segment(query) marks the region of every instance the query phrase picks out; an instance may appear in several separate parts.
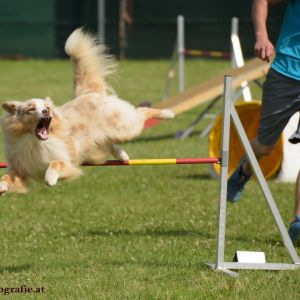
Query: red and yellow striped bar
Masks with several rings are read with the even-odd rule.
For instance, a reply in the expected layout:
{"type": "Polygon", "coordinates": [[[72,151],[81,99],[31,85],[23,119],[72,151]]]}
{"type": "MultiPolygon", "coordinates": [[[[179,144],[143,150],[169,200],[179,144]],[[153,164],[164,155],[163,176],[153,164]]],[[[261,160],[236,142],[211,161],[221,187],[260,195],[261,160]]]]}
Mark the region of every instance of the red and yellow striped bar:
{"type": "Polygon", "coordinates": [[[127,161],[112,160],[108,160],[105,164],[88,164],[86,163],[82,165],[84,166],[123,166],[144,165],[169,165],[190,164],[205,164],[220,163],[220,159],[218,158],[165,158],[161,159],[135,159],[127,161]]]}
{"type": "MultiPolygon", "coordinates": [[[[102,164],[93,164],[85,163],[81,165],[83,166],[123,166],[144,165],[170,165],[191,164],[211,164],[215,163],[218,164],[222,161],[218,158],[165,158],[161,159],[135,159],[127,161],[113,160],[108,160],[106,163],[102,164]]],[[[8,164],[4,162],[0,162],[0,168],[7,168],[8,164]]]]}
{"type": "Polygon", "coordinates": [[[3,162],[0,162],[0,168],[7,168],[7,163],[3,162]]]}
{"type": "Polygon", "coordinates": [[[185,55],[193,56],[204,57],[221,58],[230,58],[231,56],[229,52],[213,51],[198,50],[186,49],[184,52],[185,55]]]}

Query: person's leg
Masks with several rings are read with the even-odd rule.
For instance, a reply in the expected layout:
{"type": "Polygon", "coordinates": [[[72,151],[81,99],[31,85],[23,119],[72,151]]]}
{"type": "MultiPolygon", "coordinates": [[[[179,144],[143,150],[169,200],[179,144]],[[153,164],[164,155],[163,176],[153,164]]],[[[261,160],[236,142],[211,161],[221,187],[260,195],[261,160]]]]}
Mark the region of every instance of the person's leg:
{"type": "MultiPolygon", "coordinates": [[[[252,147],[257,158],[259,160],[262,156],[270,154],[281,134],[291,116],[300,109],[300,100],[299,96],[300,88],[300,83],[281,74],[271,69],[270,68],[263,86],[262,105],[260,116],[259,125],[257,133],[257,137],[252,143],[252,147]]],[[[228,180],[227,193],[227,200],[231,202],[235,202],[239,200],[245,185],[251,177],[252,171],[249,163],[245,157],[243,157],[240,162],[237,168],[228,180]]]]}
{"type": "Polygon", "coordinates": [[[288,140],[290,143],[295,144],[300,143],[300,117],[299,119],[296,131],[292,134],[288,140]]]}
{"type": "Polygon", "coordinates": [[[298,215],[300,216],[300,170],[297,177],[296,185],[295,202],[295,211],[294,209],[295,216],[298,215]]]}
{"type": "MultiPolygon", "coordinates": [[[[251,143],[252,148],[256,157],[258,160],[264,156],[269,155],[272,151],[273,150],[275,145],[263,145],[258,142],[257,138],[255,138],[251,143]]],[[[251,175],[252,173],[252,171],[250,163],[249,163],[247,159],[243,165],[242,163],[242,171],[247,175],[251,175]]]]}
{"type": "Polygon", "coordinates": [[[288,231],[291,239],[293,242],[297,241],[300,235],[300,170],[297,177],[296,186],[295,199],[294,218],[291,223],[288,231]]]}
{"type": "MultiPolygon", "coordinates": [[[[251,177],[252,173],[252,169],[250,163],[244,155],[241,160],[237,168],[231,176],[228,181],[227,192],[227,200],[231,202],[236,202],[240,199],[245,186],[251,177]]],[[[258,160],[265,155],[269,155],[274,148],[274,145],[263,145],[259,143],[256,137],[251,143],[252,148],[256,157],[258,160]]]]}

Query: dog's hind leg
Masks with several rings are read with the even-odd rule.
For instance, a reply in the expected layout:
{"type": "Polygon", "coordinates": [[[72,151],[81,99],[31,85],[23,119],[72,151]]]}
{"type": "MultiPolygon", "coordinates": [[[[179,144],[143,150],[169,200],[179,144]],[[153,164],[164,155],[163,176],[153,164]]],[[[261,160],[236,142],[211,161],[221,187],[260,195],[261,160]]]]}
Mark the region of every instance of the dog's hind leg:
{"type": "Polygon", "coordinates": [[[3,175],[0,181],[0,196],[3,196],[6,192],[25,193],[27,192],[27,188],[26,186],[25,179],[21,177],[16,175],[14,172],[11,172],[7,174],[3,175]]]}
{"type": "Polygon", "coordinates": [[[129,160],[129,156],[128,155],[124,150],[120,148],[116,145],[113,144],[111,148],[111,152],[114,157],[123,161],[127,161],[129,160]]]}
{"type": "Polygon", "coordinates": [[[69,180],[74,179],[78,177],[82,174],[80,169],[77,168],[69,164],[62,161],[54,161],[50,162],[45,174],[45,181],[47,185],[52,186],[56,185],[58,180],[58,179],[62,179],[69,180]]]}
{"type": "Polygon", "coordinates": [[[143,114],[144,114],[144,119],[156,118],[157,119],[168,119],[176,117],[172,110],[168,109],[156,109],[144,107],[140,107],[136,109],[139,110],[137,111],[143,114]]]}

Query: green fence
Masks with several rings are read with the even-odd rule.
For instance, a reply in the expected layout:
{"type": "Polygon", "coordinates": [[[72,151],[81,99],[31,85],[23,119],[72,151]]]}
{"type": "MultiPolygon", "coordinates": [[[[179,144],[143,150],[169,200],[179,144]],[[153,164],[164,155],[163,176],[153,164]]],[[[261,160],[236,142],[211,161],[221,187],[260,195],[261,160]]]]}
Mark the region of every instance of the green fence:
{"type": "MultiPolygon", "coordinates": [[[[126,58],[165,58],[170,56],[176,38],[176,15],[181,14],[185,16],[186,32],[186,47],[195,49],[229,51],[230,45],[230,24],[232,16],[238,17],[240,21],[240,36],[243,49],[246,55],[253,55],[254,36],[251,19],[251,1],[234,0],[230,1],[218,0],[213,1],[195,0],[133,0],[133,27],[127,31],[126,58]]],[[[80,26],[84,26],[93,32],[97,31],[97,0],[12,0],[6,1],[2,0],[0,6],[0,56],[14,56],[19,55],[27,57],[64,57],[63,49],[65,40],[72,30],[80,26]]],[[[118,34],[119,0],[106,0],[106,42],[113,53],[118,55],[118,34]]],[[[268,25],[271,38],[275,43],[284,10],[283,4],[271,9],[268,25]]]]}
{"type": "Polygon", "coordinates": [[[6,1],[2,0],[0,6],[0,56],[6,56],[10,57],[19,56],[46,57],[52,57],[57,55],[56,49],[55,32],[55,0],[12,0],[6,1]]]}

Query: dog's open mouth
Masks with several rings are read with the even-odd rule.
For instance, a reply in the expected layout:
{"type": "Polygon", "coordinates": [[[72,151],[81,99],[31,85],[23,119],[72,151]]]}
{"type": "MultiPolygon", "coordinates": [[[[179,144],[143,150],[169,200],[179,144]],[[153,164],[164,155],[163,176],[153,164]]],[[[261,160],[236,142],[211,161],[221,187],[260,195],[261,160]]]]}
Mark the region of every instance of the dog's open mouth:
{"type": "Polygon", "coordinates": [[[49,128],[51,121],[52,118],[50,117],[48,118],[41,118],[37,125],[36,129],[35,130],[36,136],[41,140],[47,140],[49,136],[49,128]]]}

